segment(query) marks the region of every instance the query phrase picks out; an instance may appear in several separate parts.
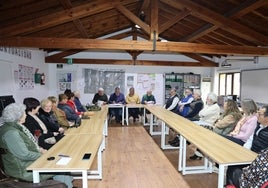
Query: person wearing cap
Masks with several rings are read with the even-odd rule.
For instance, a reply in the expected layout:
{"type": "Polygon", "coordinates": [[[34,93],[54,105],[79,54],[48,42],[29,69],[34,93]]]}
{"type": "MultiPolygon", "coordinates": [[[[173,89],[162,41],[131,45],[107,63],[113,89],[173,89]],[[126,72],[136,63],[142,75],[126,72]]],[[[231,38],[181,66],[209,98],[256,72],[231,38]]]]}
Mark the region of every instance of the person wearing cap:
{"type": "Polygon", "coordinates": [[[108,98],[106,94],[105,95],[104,90],[103,88],[99,88],[97,93],[95,94],[93,99],[92,102],[92,103],[97,105],[98,101],[103,101],[102,105],[103,104],[104,105],[108,103],[108,98]]]}

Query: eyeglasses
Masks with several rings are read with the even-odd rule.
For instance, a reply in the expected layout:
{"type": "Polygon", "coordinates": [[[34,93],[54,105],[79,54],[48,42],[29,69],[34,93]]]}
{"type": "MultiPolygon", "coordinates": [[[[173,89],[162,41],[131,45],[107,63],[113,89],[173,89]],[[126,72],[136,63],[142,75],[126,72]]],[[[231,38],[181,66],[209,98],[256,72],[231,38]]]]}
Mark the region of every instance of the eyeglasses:
{"type": "Polygon", "coordinates": [[[260,111],[257,112],[259,116],[264,116],[265,113],[264,113],[260,111]]]}

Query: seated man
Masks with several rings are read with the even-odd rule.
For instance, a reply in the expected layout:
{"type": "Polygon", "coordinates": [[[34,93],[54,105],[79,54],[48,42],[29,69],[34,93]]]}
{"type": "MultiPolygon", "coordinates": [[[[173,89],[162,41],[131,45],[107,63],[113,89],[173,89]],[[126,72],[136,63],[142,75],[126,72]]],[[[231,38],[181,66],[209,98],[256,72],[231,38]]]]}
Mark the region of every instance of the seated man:
{"type": "MultiPolygon", "coordinates": [[[[140,103],[140,99],[138,95],[135,92],[135,90],[132,86],[129,90],[129,94],[126,97],[126,103],[129,104],[138,104],[140,103]]],[[[135,120],[139,118],[140,110],[139,108],[132,108],[128,109],[129,113],[129,117],[125,117],[128,118],[132,116],[133,118],[133,122],[137,121],[135,120]]]]}
{"type": "MultiPolygon", "coordinates": [[[[155,104],[156,102],[154,95],[152,95],[152,90],[148,90],[146,94],[144,95],[143,95],[141,103],[142,104],[148,105],[149,104],[155,104]]],[[[145,123],[149,122],[148,121],[147,117],[145,114],[145,123]]],[[[148,114],[149,114],[151,113],[147,110],[146,109],[146,114],[148,114]]]]}
{"type": "MultiPolygon", "coordinates": [[[[121,88],[117,87],[116,86],[115,91],[112,95],[111,93],[108,103],[109,101],[109,104],[123,104],[121,105],[125,104],[125,100],[124,93],[123,95],[120,91],[120,89],[121,88]]],[[[114,116],[115,116],[116,121],[118,124],[121,120],[122,122],[122,109],[120,108],[109,108],[109,113],[111,117],[114,116]]]]}
{"type": "Polygon", "coordinates": [[[105,95],[104,90],[103,88],[99,88],[98,91],[99,92],[95,94],[93,98],[92,103],[96,105],[98,104],[98,101],[101,101],[102,105],[104,105],[108,103],[108,98],[106,94],[105,95]]]}
{"type": "Polygon", "coordinates": [[[194,97],[193,97],[191,89],[186,89],[185,92],[185,97],[180,100],[178,106],[179,104],[179,110],[178,114],[184,117],[188,114],[190,108],[188,104],[190,104],[194,99],[194,97]]]}
{"type": "MultiPolygon", "coordinates": [[[[213,126],[216,121],[220,116],[220,108],[218,104],[217,103],[217,95],[213,93],[209,93],[206,100],[206,106],[199,112],[200,120],[198,121],[193,121],[196,123],[201,126],[202,126],[211,130],[213,129],[213,126]]],[[[194,155],[189,157],[191,160],[202,159],[203,155],[200,153],[198,149],[197,148],[194,155]]]]}
{"type": "MultiPolygon", "coordinates": [[[[204,104],[201,98],[201,92],[199,89],[195,89],[193,95],[194,100],[189,104],[186,104],[185,107],[189,107],[188,114],[185,115],[185,119],[186,118],[192,121],[198,121],[200,117],[199,118],[199,113],[203,108],[204,104]]],[[[179,135],[175,135],[177,136],[172,140],[168,142],[171,146],[178,147],[180,143],[179,135]]]]}
{"type": "Polygon", "coordinates": [[[177,111],[178,106],[179,98],[176,92],[176,90],[177,89],[174,88],[170,89],[170,96],[167,100],[165,106],[164,104],[164,108],[175,113],[177,113],[178,109],[177,111]]]}
{"type": "Polygon", "coordinates": [[[74,91],[74,102],[77,109],[77,111],[82,112],[86,112],[87,111],[82,104],[80,100],[81,96],[80,92],[77,90],[78,91],[74,91]]]}

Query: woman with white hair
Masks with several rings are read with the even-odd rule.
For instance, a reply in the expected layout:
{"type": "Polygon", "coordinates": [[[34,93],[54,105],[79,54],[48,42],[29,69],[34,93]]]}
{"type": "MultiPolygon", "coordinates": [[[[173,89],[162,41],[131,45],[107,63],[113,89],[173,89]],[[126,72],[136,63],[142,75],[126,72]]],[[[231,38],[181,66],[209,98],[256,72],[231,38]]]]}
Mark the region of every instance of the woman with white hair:
{"type": "MultiPolygon", "coordinates": [[[[25,109],[26,109],[25,105],[16,103],[12,103],[3,109],[2,119],[4,123],[0,128],[0,142],[1,154],[4,170],[7,175],[21,180],[32,182],[33,180],[33,176],[32,172],[25,170],[30,165],[37,159],[46,151],[39,147],[35,139],[28,129],[22,124],[25,122],[26,116],[25,109]]],[[[42,181],[48,179],[52,177],[57,180],[65,183],[70,188],[73,186],[72,183],[73,179],[71,176],[63,175],[54,175],[56,176],[42,174],[44,175],[40,175],[40,180],[42,181]]]]}
{"type": "MultiPolygon", "coordinates": [[[[3,110],[2,119],[4,123],[0,128],[0,146],[4,153],[2,155],[2,159],[5,173],[10,176],[23,180],[28,181],[32,181],[32,173],[27,171],[26,168],[33,162],[40,157],[42,152],[46,151],[39,147],[37,142],[33,136],[29,131],[23,124],[25,122],[26,116],[25,109],[26,109],[25,105],[16,103],[12,103],[3,110]]],[[[41,180],[47,179],[52,176],[47,176],[41,175],[41,180]]]]}

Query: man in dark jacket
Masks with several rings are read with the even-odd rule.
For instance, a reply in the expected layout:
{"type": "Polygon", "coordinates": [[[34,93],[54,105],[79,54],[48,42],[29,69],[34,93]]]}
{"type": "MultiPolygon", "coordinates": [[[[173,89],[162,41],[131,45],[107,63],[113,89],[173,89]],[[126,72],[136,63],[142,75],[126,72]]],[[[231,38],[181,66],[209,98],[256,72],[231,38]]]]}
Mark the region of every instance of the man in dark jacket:
{"type": "Polygon", "coordinates": [[[178,109],[178,106],[179,98],[176,92],[176,90],[177,89],[173,88],[171,89],[170,90],[170,96],[167,100],[165,105],[164,106],[166,109],[175,113],[177,113],[178,109]]]}
{"type": "MultiPolygon", "coordinates": [[[[186,118],[192,121],[198,121],[199,119],[199,113],[203,108],[204,104],[201,98],[201,91],[199,89],[195,89],[193,94],[194,100],[189,104],[185,105],[185,107],[189,107],[189,111],[188,114],[185,115],[185,119],[186,118]]],[[[174,139],[168,142],[171,146],[178,147],[180,145],[180,141],[179,136],[181,135],[176,135],[174,139]]]]}

